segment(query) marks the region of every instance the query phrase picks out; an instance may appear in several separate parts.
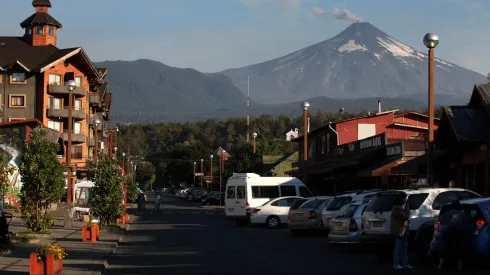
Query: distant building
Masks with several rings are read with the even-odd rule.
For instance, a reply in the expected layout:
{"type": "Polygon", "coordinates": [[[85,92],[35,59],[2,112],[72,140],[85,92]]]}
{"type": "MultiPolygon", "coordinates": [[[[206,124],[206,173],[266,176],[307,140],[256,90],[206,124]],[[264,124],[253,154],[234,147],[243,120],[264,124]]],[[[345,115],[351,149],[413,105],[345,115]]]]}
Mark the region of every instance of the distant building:
{"type": "Polygon", "coordinates": [[[298,138],[299,134],[299,130],[300,129],[296,128],[295,127],[294,132],[292,128],[290,131],[286,133],[286,141],[291,141],[297,138],[298,138]]]}

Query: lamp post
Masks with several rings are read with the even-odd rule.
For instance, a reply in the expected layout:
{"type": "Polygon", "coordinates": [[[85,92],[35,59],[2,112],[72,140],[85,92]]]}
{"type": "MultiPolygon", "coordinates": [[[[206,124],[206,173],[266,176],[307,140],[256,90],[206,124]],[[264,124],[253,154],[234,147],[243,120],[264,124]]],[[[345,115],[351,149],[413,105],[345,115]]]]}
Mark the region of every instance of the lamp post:
{"type": "Polygon", "coordinates": [[[424,45],[428,48],[428,90],[428,117],[429,121],[428,124],[427,147],[427,180],[429,185],[432,185],[432,145],[434,137],[434,51],[435,47],[439,44],[439,38],[436,34],[432,33],[428,33],[424,36],[423,41],[424,45]]]}
{"type": "Polygon", "coordinates": [[[123,159],[122,164],[123,169],[125,172],[125,155],[126,155],[124,151],[122,154],[122,161],[123,159]]]}
{"type": "Polygon", "coordinates": [[[98,136],[98,127],[101,123],[100,119],[96,118],[95,117],[94,124],[94,156],[95,162],[98,162],[98,140],[97,142],[98,136]]]}
{"type": "Polygon", "coordinates": [[[193,178],[194,178],[193,182],[193,186],[195,184],[196,174],[196,162],[193,162],[194,168],[193,178]]]}
{"type": "Polygon", "coordinates": [[[113,158],[116,159],[117,159],[117,152],[118,148],[116,147],[114,147],[114,154],[113,158]]]}
{"type": "Polygon", "coordinates": [[[69,96],[68,105],[68,138],[66,152],[67,179],[67,204],[71,204],[73,201],[73,190],[72,175],[71,160],[72,138],[73,118],[72,114],[73,102],[73,91],[77,88],[77,84],[74,80],[70,80],[65,83],[65,85],[69,93],[68,98],[69,96]]]}
{"type": "Polygon", "coordinates": [[[253,152],[255,155],[256,151],[256,139],[258,135],[256,132],[254,132],[252,133],[253,141],[253,152]]]}
{"type": "Polygon", "coordinates": [[[308,135],[308,110],[310,106],[310,104],[306,101],[305,100],[302,104],[303,113],[304,127],[303,131],[304,143],[303,152],[304,172],[304,176],[303,180],[306,185],[307,179],[307,170],[308,150],[308,145],[307,141],[308,135]]]}
{"type": "Polygon", "coordinates": [[[211,186],[212,189],[213,176],[212,169],[212,165],[213,155],[210,155],[210,174],[211,180],[209,181],[211,181],[208,187],[209,190],[211,186]]]}
{"type": "Polygon", "coordinates": [[[200,183],[201,181],[200,185],[202,189],[203,186],[203,178],[204,174],[203,167],[203,162],[204,160],[203,159],[199,160],[201,161],[201,168],[200,170],[201,174],[201,178],[200,183]]]}

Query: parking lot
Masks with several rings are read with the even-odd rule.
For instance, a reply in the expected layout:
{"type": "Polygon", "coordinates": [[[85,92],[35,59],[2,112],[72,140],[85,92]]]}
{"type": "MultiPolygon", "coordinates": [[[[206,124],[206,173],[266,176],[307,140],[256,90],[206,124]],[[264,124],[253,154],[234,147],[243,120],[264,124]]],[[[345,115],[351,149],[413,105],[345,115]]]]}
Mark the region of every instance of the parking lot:
{"type": "MultiPolygon", "coordinates": [[[[148,203],[146,212],[135,216],[130,228],[117,252],[109,262],[108,274],[274,274],[318,274],[322,273],[339,274],[374,274],[393,273],[391,260],[380,261],[375,253],[344,247],[333,247],[329,245],[325,236],[306,236],[302,237],[292,236],[287,228],[269,229],[259,226],[238,227],[235,222],[226,220],[223,210],[201,208],[200,203],[187,201],[171,196],[164,196],[161,214],[152,213],[153,203],[148,203]]],[[[415,264],[415,269],[399,271],[405,274],[432,274],[436,271],[434,266],[419,266],[415,264]]],[[[471,274],[483,274],[484,271],[471,270],[471,274]]],[[[148,201],[153,201],[152,197],[148,194],[148,201]]]]}

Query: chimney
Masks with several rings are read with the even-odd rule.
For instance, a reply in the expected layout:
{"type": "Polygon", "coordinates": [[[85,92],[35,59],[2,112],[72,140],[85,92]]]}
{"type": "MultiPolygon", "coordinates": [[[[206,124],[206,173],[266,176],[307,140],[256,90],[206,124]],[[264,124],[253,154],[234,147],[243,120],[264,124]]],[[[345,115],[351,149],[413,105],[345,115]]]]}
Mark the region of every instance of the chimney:
{"type": "Polygon", "coordinates": [[[381,102],[382,101],[378,100],[378,113],[381,113],[382,111],[381,102]]]}

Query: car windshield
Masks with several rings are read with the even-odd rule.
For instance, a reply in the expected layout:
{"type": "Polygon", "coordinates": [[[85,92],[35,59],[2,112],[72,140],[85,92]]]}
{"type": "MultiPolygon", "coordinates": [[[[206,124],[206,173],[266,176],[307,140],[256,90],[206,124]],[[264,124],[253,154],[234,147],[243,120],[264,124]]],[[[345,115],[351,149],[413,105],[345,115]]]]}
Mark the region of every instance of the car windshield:
{"type": "MultiPolygon", "coordinates": [[[[479,206],[472,204],[461,204],[463,210],[465,214],[465,221],[469,224],[474,224],[476,221],[485,219],[483,215],[479,206]]],[[[453,208],[451,204],[443,206],[440,213],[439,218],[442,225],[450,224],[462,217],[457,217],[457,212],[453,208]]]]}
{"type": "Polygon", "coordinates": [[[307,199],[299,199],[295,200],[292,204],[290,208],[290,210],[294,210],[299,208],[299,206],[301,206],[305,201],[306,203],[307,199]]]}
{"type": "Polygon", "coordinates": [[[304,208],[311,209],[315,209],[319,207],[319,205],[326,199],[313,199],[305,203],[298,208],[302,209],[304,208]]]}
{"type": "Polygon", "coordinates": [[[389,192],[385,193],[379,193],[377,197],[372,200],[366,209],[367,212],[390,212],[392,209],[394,205],[397,200],[405,200],[407,196],[406,193],[402,192],[389,192]]]}
{"type": "Polygon", "coordinates": [[[341,197],[337,197],[331,200],[329,204],[327,205],[326,210],[329,211],[336,211],[340,209],[345,205],[351,202],[352,201],[352,197],[348,196],[345,196],[341,197]]]}

